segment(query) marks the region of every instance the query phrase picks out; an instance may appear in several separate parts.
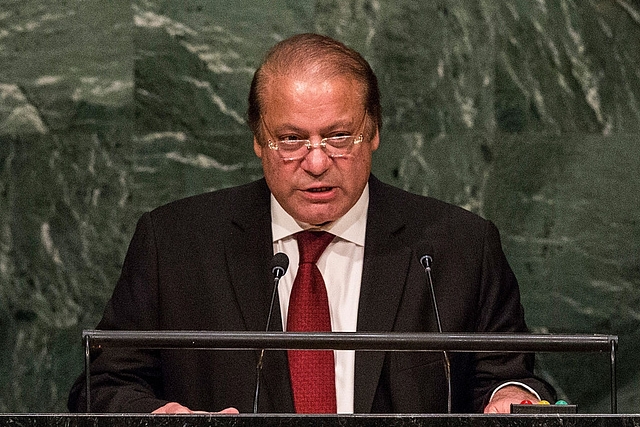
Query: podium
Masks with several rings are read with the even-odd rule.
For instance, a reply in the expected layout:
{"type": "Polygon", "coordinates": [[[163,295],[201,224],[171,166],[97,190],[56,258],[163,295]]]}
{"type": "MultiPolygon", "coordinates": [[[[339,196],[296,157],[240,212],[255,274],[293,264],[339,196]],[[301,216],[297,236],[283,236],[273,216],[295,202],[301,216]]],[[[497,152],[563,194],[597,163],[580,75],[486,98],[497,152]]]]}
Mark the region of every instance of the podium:
{"type": "Polygon", "coordinates": [[[149,349],[247,350],[266,349],[320,349],[374,351],[482,352],[605,352],[610,354],[611,392],[611,415],[617,412],[616,358],[618,339],[616,335],[586,334],[515,334],[507,333],[497,334],[475,333],[434,333],[302,332],[190,331],[119,331],[85,330],[83,334],[87,399],[87,413],[91,413],[90,390],[90,363],[92,350],[107,347],[149,349]]]}
{"type": "Polygon", "coordinates": [[[152,415],[130,414],[125,415],[89,414],[76,415],[62,414],[0,414],[0,426],[47,427],[207,427],[292,427],[296,426],[313,427],[339,426],[344,427],[415,427],[421,426],[438,427],[579,427],[634,427],[640,425],[640,414],[616,415],[496,415],[471,414],[467,415],[331,415],[318,416],[304,415],[263,415],[259,414],[223,415],[152,415]]]}

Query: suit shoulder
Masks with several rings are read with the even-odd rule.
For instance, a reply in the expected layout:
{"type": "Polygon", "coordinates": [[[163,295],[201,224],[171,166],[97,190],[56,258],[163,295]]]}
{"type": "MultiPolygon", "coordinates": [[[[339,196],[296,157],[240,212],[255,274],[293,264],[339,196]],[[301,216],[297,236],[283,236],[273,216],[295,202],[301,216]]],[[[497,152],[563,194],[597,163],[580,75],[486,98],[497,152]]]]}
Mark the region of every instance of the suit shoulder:
{"type": "Polygon", "coordinates": [[[222,216],[227,212],[236,212],[243,209],[248,209],[251,207],[245,205],[255,204],[259,201],[264,199],[268,200],[269,191],[263,179],[249,183],[195,195],[173,201],[154,209],[149,213],[154,217],[162,217],[178,215],[182,216],[187,215],[195,215],[199,212],[206,212],[208,216],[222,216]]]}
{"type": "Polygon", "coordinates": [[[263,180],[259,180],[250,183],[194,195],[173,201],[158,207],[151,211],[151,215],[164,215],[176,211],[189,211],[206,209],[209,210],[220,211],[231,207],[230,205],[240,204],[269,194],[269,190],[263,180]]]}
{"type": "Polygon", "coordinates": [[[426,221],[430,223],[450,223],[460,227],[466,224],[472,227],[480,227],[485,225],[487,220],[476,214],[459,206],[428,196],[414,194],[388,184],[379,182],[374,186],[372,186],[382,202],[390,209],[392,209],[406,221],[409,223],[426,221]]]}

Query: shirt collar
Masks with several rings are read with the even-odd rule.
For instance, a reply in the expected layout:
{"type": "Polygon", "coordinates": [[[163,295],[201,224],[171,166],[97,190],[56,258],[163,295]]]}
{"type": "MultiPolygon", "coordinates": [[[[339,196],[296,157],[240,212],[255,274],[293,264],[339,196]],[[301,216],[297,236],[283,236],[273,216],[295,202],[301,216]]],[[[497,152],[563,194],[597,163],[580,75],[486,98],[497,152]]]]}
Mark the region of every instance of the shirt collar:
{"type": "MultiPolygon", "coordinates": [[[[366,228],[367,211],[369,200],[369,186],[368,182],[362,194],[354,206],[343,216],[337,220],[320,228],[322,230],[327,231],[343,239],[364,247],[366,228]]],[[[271,202],[272,233],[274,242],[284,239],[291,236],[300,231],[315,227],[311,225],[297,221],[285,211],[272,194],[270,198],[271,202]]]]}

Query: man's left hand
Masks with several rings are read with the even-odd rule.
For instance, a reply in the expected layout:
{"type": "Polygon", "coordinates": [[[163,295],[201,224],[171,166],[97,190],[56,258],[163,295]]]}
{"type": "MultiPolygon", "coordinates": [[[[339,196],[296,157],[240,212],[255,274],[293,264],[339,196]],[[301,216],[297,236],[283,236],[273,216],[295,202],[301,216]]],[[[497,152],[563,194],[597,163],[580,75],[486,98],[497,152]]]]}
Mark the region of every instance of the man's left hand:
{"type": "Polygon", "coordinates": [[[520,404],[523,400],[528,400],[535,404],[539,401],[537,397],[525,389],[514,385],[509,385],[497,390],[491,400],[485,408],[483,413],[510,413],[511,407],[510,409],[511,404],[520,404]]]}

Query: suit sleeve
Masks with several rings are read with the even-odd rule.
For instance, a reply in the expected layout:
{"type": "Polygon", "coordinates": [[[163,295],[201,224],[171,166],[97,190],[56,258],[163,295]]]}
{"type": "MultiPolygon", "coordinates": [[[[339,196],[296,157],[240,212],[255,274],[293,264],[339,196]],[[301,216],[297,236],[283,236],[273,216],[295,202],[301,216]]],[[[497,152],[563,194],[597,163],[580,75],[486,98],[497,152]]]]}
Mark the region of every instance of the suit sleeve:
{"type": "MultiPolygon", "coordinates": [[[[519,290],[516,278],[507,261],[502,249],[498,230],[491,222],[486,221],[482,260],[481,285],[477,316],[476,332],[487,333],[501,333],[505,332],[520,333],[528,331],[525,321],[523,308],[521,304],[519,290]]],[[[533,375],[534,365],[534,355],[530,353],[476,353],[475,358],[476,364],[474,384],[473,405],[475,410],[481,412],[488,402],[491,395],[495,388],[509,381],[516,381],[525,384],[535,390],[545,399],[554,400],[554,395],[551,387],[545,382],[533,375]]]]}
{"type": "MultiPolygon", "coordinates": [[[[164,405],[166,401],[158,398],[162,392],[162,384],[159,355],[157,351],[126,349],[105,348],[92,353],[90,368],[91,394],[91,412],[119,412],[148,413],[164,405]]],[[[153,228],[150,214],[146,213],[140,219],[128,250],[120,277],[97,329],[108,330],[154,330],[158,327],[157,258],[153,228]]],[[[83,373],[72,386],[68,401],[68,409],[73,412],[86,412],[86,400],[85,373],[83,373]]]]}

